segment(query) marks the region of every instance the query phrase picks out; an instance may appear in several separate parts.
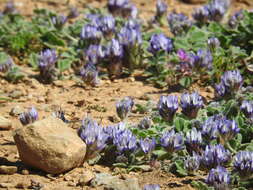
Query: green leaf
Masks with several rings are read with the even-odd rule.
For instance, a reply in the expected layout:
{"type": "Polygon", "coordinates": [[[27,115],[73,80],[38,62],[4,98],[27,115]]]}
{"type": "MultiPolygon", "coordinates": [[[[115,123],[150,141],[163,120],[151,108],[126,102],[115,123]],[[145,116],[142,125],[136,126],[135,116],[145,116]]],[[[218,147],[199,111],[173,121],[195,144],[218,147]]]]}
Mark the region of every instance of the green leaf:
{"type": "Polygon", "coordinates": [[[13,82],[17,82],[22,79],[23,79],[25,75],[17,68],[19,67],[13,67],[7,74],[6,76],[5,76],[8,81],[13,82]]]}
{"type": "Polygon", "coordinates": [[[184,77],[182,78],[181,78],[179,82],[181,86],[185,87],[186,88],[190,87],[190,86],[192,83],[193,82],[191,77],[184,77]]]}
{"type": "Polygon", "coordinates": [[[62,39],[53,32],[47,32],[41,37],[44,42],[44,43],[57,46],[65,46],[65,43],[63,39],[62,39]]]}
{"type": "Polygon", "coordinates": [[[183,132],[184,130],[185,124],[185,120],[179,117],[176,117],[174,121],[174,125],[177,132],[183,132]]]}
{"type": "Polygon", "coordinates": [[[57,64],[57,68],[58,68],[60,72],[62,72],[70,68],[71,67],[72,61],[71,59],[60,59],[62,60],[58,60],[57,64]]]}
{"type": "Polygon", "coordinates": [[[186,170],[184,168],[184,164],[183,160],[177,160],[176,162],[175,160],[175,164],[174,162],[176,169],[176,173],[181,176],[184,177],[182,176],[187,176],[188,175],[186,170]]]}
{"type": "Polygon", "coordinates": [[[28,62],[30,66],[31,66],[36,69],[37,67],[38,69],[38,56],[39,58],[38,54],[34,53],[31,53],[29,56],[28,62]]]}
{"type": "Polygon", "coordinates": [[[199,190],[213,190],[213,188],[209,187],[208,186],[208,185],[200,181],[192,181],[191,185],[195,188],[199,190]]]}

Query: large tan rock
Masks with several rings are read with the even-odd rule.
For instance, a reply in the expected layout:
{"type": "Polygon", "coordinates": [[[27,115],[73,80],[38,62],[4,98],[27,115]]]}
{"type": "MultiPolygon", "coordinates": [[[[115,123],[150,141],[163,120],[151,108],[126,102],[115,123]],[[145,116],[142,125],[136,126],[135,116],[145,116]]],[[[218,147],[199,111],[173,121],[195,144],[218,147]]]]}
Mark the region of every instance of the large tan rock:
{"type": "Polygon", "coordinates": [[[64,122],[59,119],[51,117],[44,119],[27,126],[15,130],[13,136],[18,149],[19,155],[21,160],[26,164],[52,174],[58,174],[79,166],[83,164],[86,152],[86,146],[84,142],[80,139],[75,131],[67,126],[64,122]]]}

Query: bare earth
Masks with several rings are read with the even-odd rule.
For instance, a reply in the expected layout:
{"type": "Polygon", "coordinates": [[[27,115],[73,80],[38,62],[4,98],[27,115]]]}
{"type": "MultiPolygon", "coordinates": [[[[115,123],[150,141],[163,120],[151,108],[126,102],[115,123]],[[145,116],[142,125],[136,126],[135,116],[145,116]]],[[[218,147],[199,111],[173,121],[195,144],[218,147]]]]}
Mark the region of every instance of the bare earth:
{"type": "MultiPolygon", "coordinates": [[[[144,99],[150,99],[156,102],[160,95],[171,93],[166,89],[158,89],[149,84],[144,81],[138,81],[138,77],[132,77],[115,81],[103,80],[101,85],[96,88],[85,88],[76,85],[76,82],[72,80],[57,81],[51,85],[46,85],[40,84],[35,78],[27,78],[24,82],[16,84],[11,84],[0,77],[0,95],[6,97],[10,97],[13,101],[4,101],[0,100],[0,115],[1,115],[13,121],[13,129],[9,131],[0,131],[0,165],[13,165],[18,167],[18,172],[13,175],[0,175],[0,189],[6,189],[1,187],[1,183],[11,184],[10,189],[17,189],[14,187],[19,187],[25,189],[29,186],[32,180],[40,183],[46,187],[42,189],[57,189],[61,190],[76,189],[93,189],[90,187],[81,187],[75,186],[75,182],[83,171],[87,170],[114,173],[112,172],[122,173],[119,171],[112,171],[108,168],[96,165],[92,167],[84,163],[84,167],[77,168],[65,174],[57,176],[50,176],[40,171],[34,170],[24,165],[20,162],[16,147],[12,135],[12,130],[21,126],[16,116],[10,116],[11,109],[17,105],[24,108],[34,106],[39,110],[40,119],[47,116],[60,107],[66,112],[66,118],[73,120],[79,120],[88,114],[104,125],[112,124],[112,118],[116,116],[115,109],[115,102],[119,99],[126,96],[130,96],[134,97],[136,103],[144,103],[144,99]]],[[[23,15],[30,16],[34,8],[47,8],[61,12],[65,12],[68,6],[72,5],[81,8],[87,5],[98,7],[104,6],[107,1],[79,0],[18,0],[15,2],[17,7],[23,15]]],[[[160,184],[163,189],[181,189],[181,190],[194,189],[189,185],[190,181],[195,179],[190,177],[184,178],[180,178],[173,175],[159,171],[140,173],[120,174],[123,178],[128,176],[138,178],[141,186],[150,183],[160,184]]],[[[151,18],[155,10],[155,0],[134,0],[133,2],[137,5],[141,12],[141,18],[151,18]]],[[[194,5],[186,4],[176,0],[168,1],[170,9],[190,15],[192,10],[199,5],[194,5]]],[[[233,3],[233,11],[242,8],[250,9],[249,5],[242,1],[233,3]]],[[[204,97],[209,98],[214,95],[205,88],[197,88],[204,97]]],[[[130,117],[130,122],[138,122],[144,115],[132,114],[130,117]]],[[[77,122],[69,127],[78,128],[80,124],[77,122]]],[[[0,1],[1,8],[5,2],[0,1]]]]}

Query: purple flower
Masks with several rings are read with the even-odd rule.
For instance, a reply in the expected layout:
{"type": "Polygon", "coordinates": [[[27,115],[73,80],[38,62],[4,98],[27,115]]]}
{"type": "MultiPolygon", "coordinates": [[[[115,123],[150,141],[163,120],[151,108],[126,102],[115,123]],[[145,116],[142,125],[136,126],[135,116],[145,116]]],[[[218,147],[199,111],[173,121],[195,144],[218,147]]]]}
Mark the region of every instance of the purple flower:
{"type": "Polygon", "coordinates": [[[159,113],[164,120],[167,121],[172,121],[175,114],[178,109],[178,97],[174,95],[170,95],[168,96],[161,96],[159,101],[158,104],[158,109],[159,113]]]}
{"type": "Polygon", "coordinates": [[[85,14],[84,18],[88,20],[92,25],[98,27],[99,25],[99,20],[101,16],[100,14],[95,14],[89,13],[91,14],[85,14]]]}
{"type": "Polygon", "coordinates": [[[58,59],[57,55],[55,50],[45,49],[47,50],[42,51],[40,54],[38,62],[38,66],[40,71],[40,75],[43,80],[47,81],[51,81],[56,78],[56,70],[55,65],[58,59]]]}
{"type": "Polygon", "coordinates": [[[80,75],[85,84],[92,86],[97,86],[100,82],[99,78],[98,77],[98,72],[96,68],[92,63],[88,63],[82,70],[81,68],[80,75]]]}
{"type": "Polygon", "coordinates": [[[201,96],[196,92],[195,92],[191,94],[187,93],[183,93],[181,96],[180,103],[181,103],[182,111],[183,114],[190,118],[196,118],[198,113],[198,111],[203,105],[203,101],[202,96],[201,96]]]}
{"type": "Polygon", "coordinates": [[[69,13],[67,17],[69,19],[73,19],[78,17],[79,15],[78,9],[75,7],[71,7],[69,11],[69,13]]]}
{"type": "Polygon", "coordinates": [[[183,136],[181,134],[177,133],[176,134],[174,130],[169,130],[171,131],[168,131],[164,133],[163,134],[163,135],[160,140],[161,141],[161,145],[165,148],[168,153],[172,153],[183,149],[184,147],[183,136]]]}
{"type": "Polygon", "coordinates": [[[86,24],[82,29],[81,34],[80,36],[82,40],[88,40],[89,42],[98,43],[99,43],[102,37],[102,33],[101,32],[98,28],[99,27],[90,24],[86,24]]]}
{"type": "Polygon", "coordinates": [[[239,174],[242,179],[250,179],[248,178],[252,177],[253,171],[253,152],[249,151],[240,151],[235,155],[233,165],[235,169],[239,174]]]}
{"type": "Polygon", "coordinates": [[[162,0],[157,0],[156,5],[156,16],[159,17],[160,17],[166,14],[168,7],[168,5],[162,0]]]}
{"type": "Polygon", "coordinates": [[[251,118],[249,119],[253,120],[253,101],[250,101],[244,100],[241,105],[240,108],[241,110],[247,118],[251,118]]]}
{"type": "Polygon", "coordinates": [[[122,60],[123,54],[123,47],[117,39],[112,39],[110,44],[107,46],[106,57],[110,59],[110,61],[114,61],[116,59],[118,62],[121,58],[122,60]]]}
{"type": "Polygon", "coordinates": [[[209,117],[202,125],[202,130],[201,132],[203,137],[208,141],[212,140],[217,138],[218,132],[218,123],[222,116],[218,115],[216,115],[209,117]]]}
{"type": "Polygon", "coordinates": [[[214,168],[218,166],[223,166],[229,162],[231,158],[231,155],[229,151],[225,149],[222,145],[218,144],[219,145],[207,145],[204,152],[203,153],[201,159],[201,163],[205,168],[209,169],[214,168]]]}
{"type": "Polygon", "coordinates": [[[220,43],[219,39],[215,37],[210,37],[212,38],[209,38],[207,42],[209,47],[211,50],[215,50],[216,48],[220,47],[220,43]]]}
{"type": "Polygon", "coordinates": [[[202,6],[204,7],[200,7],[196,9],[195,8],[193,15],[192,15],[195,20],[200,23],[203,24],[208,22],[210,15],[209,16],[209,11],[208,6],[202,6]]]}
{"type": "Polygon", "coordinates": [[[86,51],[86,57],[88,62],[94,64],[98,64],[105,55],[105,51],[104,51],[102,46],[100,45],[90,45],[86,51]]]}
{"type": "Polygon", "coordinates": [[[160,186],[157,184],[146,184],[143,189],[144,190],[160,190],[160,186]]]}
{"type": "Polygon", "coordinates": [[[2,62],[0,64],[0,72],[4,73],[8,72],[12,68],[14,64],[12,59],[13,58],[9,57],[7,58],[2,62]]]}
{"type": "Polygon", "coordinates": [[[243,81],[243,79],[239,71],[240,70],[234,70],[232,71],[227,71],[222,75],[221,80],[221,81],[225,87],[226,91],[227,92],[231,93],[236,92],[241,88],[243,81]]]}
{"type": "Polygon", "coordinates": [[[80,138],[86,143],[87,147],[86,159],[91,159],[97,156],[98,153],[102,151],[105,147],[108,136],[105,132],[104,134],[103,128],[100,126],[94,121],[90,120],[87,123],[87,119],[84,119],[79,133],[80,138]]]}
{"type": "Polygon", "coordinates": [[[113,126],[108,126],[103,128],[104,132],[109,136],[108,139],[109,143],[107,144],[113,144],[114,139],[116,139],[118,135],[122,133],[126,130],[125,123],[121,122],[113,126]]]}
{"type": "Polygon", "coordinates": [[[200,156],[198,155],[194,152],[193,151],[193,156],[188,156],[184,162],[184,167],[187,171],[189,174],[194,175],[195,172],[199,169],[200,163],[200,156]]]}
{"type": "Polygon", "coordinates": [[[118,151],[122,154],[126,153],[130,153],[136,150],[137,148],[137,140],[133,133],[130,130],[126,129],[121,133],[117,133],[114,138],[113,141],[114,145],[116,145],[118,151]]]}
{"type": "Polygon", "coordinates": [[[205,68],[209,70],[212,69],[213,58],[211,52],[208,50],[199,49],[197,52],[196,56],[194,56],[193,63],[192,62],[193,67],[197,67],[198,69],[205,68]]]}
{"type": "Polygon", "coordinates": [[[148,117],[144,117],[140,122],[138,125],[139,128],[142,129],[149,129],[152,125],[152,120],[148,117]]]}
{"type": "Polygon", "coordinates": [[[113,18],[110,14],[110,16],[105,16],[100,18],[99,21],[99,27],[102,32],[106,35],[109,35],[113,33],[115,29],[115,21],[114,16],[113,18]]]}
{"type": "Polygon", "coordinates": [[[109,12],[116,16],[121,16],[127,18],[129,17],[136,18],[138,11],[136,7],[132,4],[131,4],[129,0],[108,0],[108,4],[107,5],[109,12]]]}
{"type": "Polygon", "coordinates": [[[67,21],[68,17],[67,17],[63,15],[58,15],[60,16],[53,16],[51,19],[51,21],[56,28],[61,29],[67,21]]]}
{"type": "Polygon", "coordinates": [[[192,23],[189,19],[188,17],[183,14],[180,14],[173,13],[169,14],[167,18],[171,32],[175,35],[180,35],[184,33],[189,30],[192,25],[192,23]]]}
{"type": "Polygon", "coordinates": [[[134,105],[134,102],[132,98],[130,97],[125,97],[125,98],[121,100],[118,102],[117,102],[116,106],[116,110],[118,115],[121,120],[123,120],[128,117],[128,116],[132,109],[134,105]]]}
{"type": "Polygon", "coordinates": [[[7,2],[4,8],[3,13],[4,14],[13,14],[17,13],[17,9],[16,8],[13,0],[11,0],[7,2]]]}
{"type": "Polygon", "coordinates": [[[140,30],[135,28],[131,28],[126,26],[122,28],[119,33],[118,36],[120,43],[121,43],[125,46],[129,47],[129,48],[133,46],[138,45],[142,43],[142,39],[140,30]]]}
{"type": "Polygon", "coordinates": [[[117,76],[121,75],[122,71],[122,59],[124,54],[123,47],[117,39],[112,39],[111,43],[107,46],[106,54],[105,59],[106,57],[107,69],[108,71],[110,76],[117,76]]]}
{"type": "Polygon", "coordinates": [[[224,84],[222,83],[218,83],[220,84],[216,84],[215,87],[215,91],[216,97],[222,97],[226,95],[226,88],[224,84]]]}
{"type": "Polygon", "coordinates": [[[37,120],[38,120],[38,114],[37,110],[33,107],[31,108],[26,112],[20,114],[19,119],[22,124],[23,125],[27,125],[32,123],[37,120]]]}
{"type": "Polygon", "coordinates": [[[155,139],[154,138],[150,139],[148,138],[144,138],[146,139],[141,139],[140,142],[140,146],[142,150],[145,154],[149,154],[155,149],[156,143],[155,139]]]}
{"type": "Polygon", "coordinates": [[[219,138],[221,143],[224,144],[235,137],[239,132],[240,130],[237,124],[234,120],[227,120],[225,117],[223,118],[219,121],[218,126],[219,138]]]}
{"type": "Polygon", "coordinates": [[[186,138],[185,143],[187,151],[191,154],[194,152],[199,153],[201,153],[202,149],[202,135],[200,131],[196,131],[198,130],[195,128],[191,129],[193,130],[187,132],[186,134],[186,138]]]}
{"type": "Polygon", "coordinates": [[[219,166],[216,168],[211,169],[207,177],[206,182],[208,184],[214,187],[215,189],[216,190],[227,190],[231,188],[229,188],[230,180],[230,176],[226,169],[226,168],[219,166]]]}
{"type": "Polygon", "coordinates": [[[150,40],[150,45],[148,49],[148,51],[154,54],[155,54],[160,51],[170,52],[173,48],[172,40],[164,35],[164,34],[160,33],[162,34],[153,34],[150,40]]]}
{"type": "Polygon", "coordinates": [[[244,17],[243,10],[239,10],[241,11],[237,11],[233,16],[232,15],[228,22],[228,24],[231,28],[235,28],[244,17]]]}
{"type": "Polygon", "coordinates": [[[181,62],[189,62],[190,60],[190,59],[187,53],[184,49],[180,49],[177,51],[177,55],[181,62]]]}

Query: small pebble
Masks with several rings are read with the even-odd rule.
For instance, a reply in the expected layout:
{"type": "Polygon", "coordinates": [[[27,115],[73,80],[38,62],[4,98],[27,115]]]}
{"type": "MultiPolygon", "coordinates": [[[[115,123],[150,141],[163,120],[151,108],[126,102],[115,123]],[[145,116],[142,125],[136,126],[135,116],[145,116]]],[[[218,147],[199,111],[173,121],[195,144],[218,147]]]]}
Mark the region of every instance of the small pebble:
{"type": "Polygon", "coordinates": [[[24,169],[20,172],[24,175],[29,175],[29,171],[26,169],[24,169]]]}

